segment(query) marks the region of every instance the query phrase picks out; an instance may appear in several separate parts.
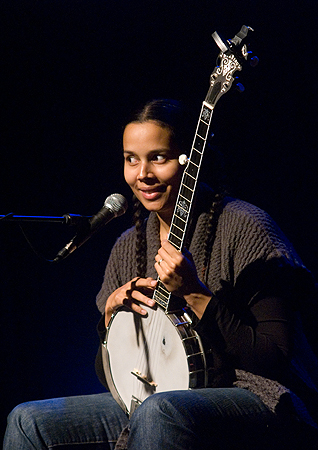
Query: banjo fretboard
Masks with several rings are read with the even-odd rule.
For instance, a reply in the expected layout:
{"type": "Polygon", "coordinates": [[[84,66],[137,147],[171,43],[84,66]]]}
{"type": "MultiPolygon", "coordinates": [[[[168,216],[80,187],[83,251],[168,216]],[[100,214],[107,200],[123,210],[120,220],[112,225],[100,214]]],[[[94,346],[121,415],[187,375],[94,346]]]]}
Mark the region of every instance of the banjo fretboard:
{"type": "MultiPolygon", "coordinates": [[[[193,203],[194,196],[200,170],[202,160],[209,132],[213,110],[213,107],[206,102],[203,102],[201,111],[191,151],[186,167],[183,173],[169,232],[168,240],[177,250],[181,251],[182,249],[193,203]]],[[[158,278],[158,283],[152,298],[161,306],[167,310],[169,305],[171,294],[165,287],[163,283],[158,278]]]]}

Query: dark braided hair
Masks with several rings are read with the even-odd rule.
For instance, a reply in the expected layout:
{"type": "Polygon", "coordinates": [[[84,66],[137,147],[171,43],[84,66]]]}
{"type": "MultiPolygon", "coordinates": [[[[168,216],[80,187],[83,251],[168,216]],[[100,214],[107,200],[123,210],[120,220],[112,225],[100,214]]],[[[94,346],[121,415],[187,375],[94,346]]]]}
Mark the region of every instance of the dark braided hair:
{"type": "MultiPolygon", "coordinates": [[[[189,122],[191,119],[190,115],[182,104],[176,100],[164,99],[160,99],[151,101],[135,114],[128,123],[143,123],[149,121],[156,121],[161,127],[170,129],[172,144],[179,150],[180,154],[184,152],[187,153],[191,147],[194,127],[189,122]]],[[[133,218],[133,222],[136,228],[136,254],[137,276],[142,277],[146,277],[147,265],[147,254],[146,231],[145,217],[147,212],[139,200],[133,195],[133,205],[134,209],[133,218]]],[[[208,267],[212,248],[214,240],[219,216],[221,212],[225,193],[215,193],[210,209],[206,235],[206,239],[204,265],[202,273],[202,281],[206,282],[208,275],[208,267]]]]}
{"type": "Polygon", "coordinates": [[[208,274],[208,269],[211,256],[211,253],[216,234],[216,231],[219,217],[223,208],[224,199],[225,195],[225,192],[221,192],[219,193],[215,193],[209,212],[206,232],[205,253],[203,268],[202,269],[201,279],[207,286],[208,274]]]}
{"type": "Polygon", "coordinates": [[[133,222],[136,228],[136,235],[137,233],[136,242],[136,259],[137,271],[136,276],[144,278],[146,276],[147,264],[147,248],[146,237],[145,214],[145,209],[139,200],[133,194],[133,222]]]}

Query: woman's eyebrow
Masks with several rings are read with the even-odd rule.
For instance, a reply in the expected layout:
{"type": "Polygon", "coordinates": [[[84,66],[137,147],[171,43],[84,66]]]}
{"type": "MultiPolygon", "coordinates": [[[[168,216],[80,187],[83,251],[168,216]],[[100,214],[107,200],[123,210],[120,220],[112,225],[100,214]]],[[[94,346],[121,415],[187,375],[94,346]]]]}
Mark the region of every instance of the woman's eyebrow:
{"type": "MultiPolygon", "coordinates": [[[[170,153],[171,151],[171,149],[164,148],[158,149],[150,150],[148,154],[150,155],[158,153],[170,153]]],[[[125,150],[124,148],[123,153],[130,154],[134,154],[136,153],[135,151],[125,150]]]]}

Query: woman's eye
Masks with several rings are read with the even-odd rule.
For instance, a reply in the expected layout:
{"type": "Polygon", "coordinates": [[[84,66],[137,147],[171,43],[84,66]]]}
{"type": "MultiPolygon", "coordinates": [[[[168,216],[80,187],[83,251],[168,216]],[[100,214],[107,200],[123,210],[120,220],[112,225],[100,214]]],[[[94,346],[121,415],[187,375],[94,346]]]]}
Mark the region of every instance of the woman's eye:
{"type": "Polygon", "coordinates": [[[138,161],[136,157],[132,155],[130,155],[125,158],[128,163],[132,164],[136,164],[138,161]]]}
{"type": "Polygon", "coordinates": [[[166,156],[162,155],[155,155],[153,159],[155,162],[159,162],[159,163],[167,161],[166,160],[166,156]]]}

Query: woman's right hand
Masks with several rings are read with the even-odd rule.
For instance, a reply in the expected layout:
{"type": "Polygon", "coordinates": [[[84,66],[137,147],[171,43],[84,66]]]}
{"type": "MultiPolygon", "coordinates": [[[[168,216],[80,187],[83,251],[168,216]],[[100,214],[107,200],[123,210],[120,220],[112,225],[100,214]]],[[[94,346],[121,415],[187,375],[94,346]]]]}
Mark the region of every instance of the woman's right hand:
{"type": "Polygon", "coordinates": [[[113,313],[120,307],[124,305],[129,308],[134,312],[143,315],[148,314],[142,307],[142,303],[151,307],[155,305],[155,301],[148,297],[154,290],[158,282],[152,278],[140,278],[136,277],[124,285],[118,288],[108,297],[105,308],[105,326],[107,327],[113,313]]]}

